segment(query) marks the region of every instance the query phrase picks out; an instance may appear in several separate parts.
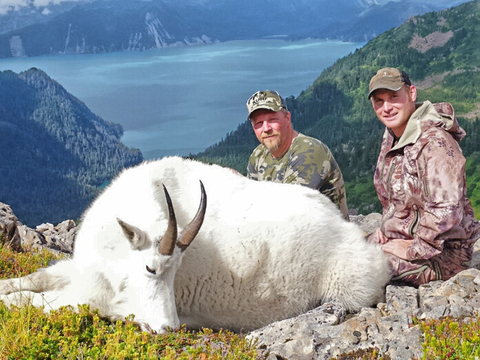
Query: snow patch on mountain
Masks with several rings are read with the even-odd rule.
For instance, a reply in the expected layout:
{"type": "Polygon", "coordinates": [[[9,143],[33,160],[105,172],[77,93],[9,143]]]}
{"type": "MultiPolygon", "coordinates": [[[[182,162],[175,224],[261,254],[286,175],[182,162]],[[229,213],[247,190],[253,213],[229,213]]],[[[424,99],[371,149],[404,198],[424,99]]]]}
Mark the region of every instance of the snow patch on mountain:
{"type": "Polygon", "coordinates": [[[157,48],[165,47],[168,43],[165,39],[171,40],[175,39],[167,31],[163,26],[159,18],[150,13],[147,13],[145,23],[147,27],[147,31],[148,35],[152,37],[154,40],[157,48]]]}
{"type": "Polygon", "coordinates": [[[12,36],[10,39],[10,46],[11,52],[13,57],[24,57],[25,55],[25,51],[23,47],[22,40],[19,36],[12,36]]]}

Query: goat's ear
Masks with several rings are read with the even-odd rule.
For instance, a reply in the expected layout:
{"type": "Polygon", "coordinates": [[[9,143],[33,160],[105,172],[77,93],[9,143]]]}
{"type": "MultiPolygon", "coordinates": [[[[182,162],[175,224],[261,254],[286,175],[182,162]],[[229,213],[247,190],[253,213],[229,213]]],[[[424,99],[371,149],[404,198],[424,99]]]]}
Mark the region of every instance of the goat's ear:
{"type": "Polygon", "coordinates": [[[130,243],[133,250],[141,250],[148,242],[148,236],[145,232],[134,226],[129,224],[118,218],[117,217],[117,221],[121,227],[124,234],[130,243]]]}

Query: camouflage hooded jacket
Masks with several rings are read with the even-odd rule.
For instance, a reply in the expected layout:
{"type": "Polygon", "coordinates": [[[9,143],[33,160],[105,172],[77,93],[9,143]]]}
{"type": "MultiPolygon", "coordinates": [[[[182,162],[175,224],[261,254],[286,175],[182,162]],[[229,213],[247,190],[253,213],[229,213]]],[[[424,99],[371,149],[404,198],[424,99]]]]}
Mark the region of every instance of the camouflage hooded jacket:
{"type": "Polygon", "coordinates": [[[460,240],[466,247],[480,236],[479,223],[475,218],[470,202],[466,197],[465,159],[458,143],[466,134],[458,124],[451,104],[445,103],[433,104],[427,101],[420,104],[410,118],[404,133],[395,145],[393,133],[386,129],[383,139],[374,177],[374,182],[383,210],[381,230],[387,238],[413,240],[412,244],[407,251],[408,260],[429,259],[441,253],[445,244],[454,240],[460,240]]]}

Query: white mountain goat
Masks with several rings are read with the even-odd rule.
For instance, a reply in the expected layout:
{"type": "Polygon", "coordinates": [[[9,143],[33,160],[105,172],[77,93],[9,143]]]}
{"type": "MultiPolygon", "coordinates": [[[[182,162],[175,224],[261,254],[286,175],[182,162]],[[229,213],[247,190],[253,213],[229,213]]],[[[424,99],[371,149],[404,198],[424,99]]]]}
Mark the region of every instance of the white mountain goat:
{"type": "Polygon", "coordinates": [[[121,173],[87,210],[76,239],[73,258],[21,278],[0,281],[0,297],[8,304],[21,304],[27,300],[48,310],[66,305],[90,304],[91,308],[98,308],[101,315],[114,319],[123,319],[132,313],[144,329],[163,332],[169,327],[176,328],[183,322],[192,328],[206,327],[248,331],[282,319],[297,315],[330,300],[336,300],[353,312],[382,300],[384,288],[389,279],[389,268],[385,257],[379,246],[366,243],[361,228],[346,221],[330,200],[316,191],[302,186],[250,180],[228,169],[175,157],[140,164],[121,173]],[[206,196],[198,180],[203,182],[209,200],[206,212],[206,196]],[[168,191],[174,206],[169,206],[168,193],[163,191],[163,184],[168,191]]]}

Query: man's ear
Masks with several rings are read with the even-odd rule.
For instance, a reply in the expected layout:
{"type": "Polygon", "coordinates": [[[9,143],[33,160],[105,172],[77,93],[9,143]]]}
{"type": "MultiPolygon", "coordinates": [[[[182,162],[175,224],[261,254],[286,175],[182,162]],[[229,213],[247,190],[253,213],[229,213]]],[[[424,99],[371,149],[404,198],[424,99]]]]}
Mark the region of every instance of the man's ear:
{"type": "Polygon", "coordinates": [[[286,115],[285,115],[289,123],[291,123],[291,115],[290,111],[287,111],[286,115]]]}
{"type": "Polygon", "coordinates": [[[408,92],[411,100],[413,102],[415,102],[417,97],[417,90],[415,86],[414,85],[410,85],[408,88],[408,92]]]}

